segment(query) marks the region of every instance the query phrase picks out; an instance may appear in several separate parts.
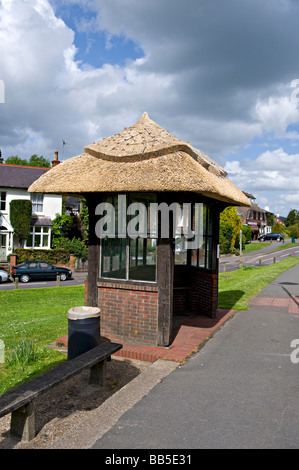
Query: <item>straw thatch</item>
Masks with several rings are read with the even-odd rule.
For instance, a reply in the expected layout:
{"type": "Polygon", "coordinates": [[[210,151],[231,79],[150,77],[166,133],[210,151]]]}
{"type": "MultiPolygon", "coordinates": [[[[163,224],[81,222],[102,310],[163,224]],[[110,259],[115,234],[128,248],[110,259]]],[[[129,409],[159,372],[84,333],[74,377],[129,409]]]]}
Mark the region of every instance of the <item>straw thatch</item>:
{"type": "Polygon", "coordinates": [[[144,113],[136,124],[111,137],[106,138],[85,147],[84,154],[72,158],[54,167],[30,186],[29,192],[59,194],[80,195],[86,193],[105,192],[143,191],[152,192],[169,191],[183,191],[199,193],[205,196],[239,206],[250,206],[249,200],[237,187],[226,178],[226,173],[223,169],[204,154],[190,145],[175,137],[153,121],[144,113]]]}

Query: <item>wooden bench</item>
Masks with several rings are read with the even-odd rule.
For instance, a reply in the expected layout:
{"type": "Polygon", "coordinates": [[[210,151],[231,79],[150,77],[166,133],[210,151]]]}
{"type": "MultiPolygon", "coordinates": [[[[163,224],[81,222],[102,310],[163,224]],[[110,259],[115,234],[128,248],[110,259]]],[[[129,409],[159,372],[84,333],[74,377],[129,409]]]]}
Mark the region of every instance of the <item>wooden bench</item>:
{"type": "Polygon", "coordinates": [[[27,442],[35,437],[35,418],[34,399],[56,386],[86,369],[90,369],[90,374],[89,383],[98,386],[104,386],[106,379],[106,369],[107,361],[111,359],[111,355],[122,348],[122,344],[104,342],[85,353],[61,364],[35,378],[16,387],[0,396],[0,417],[1,417],[11,412],[11,418],[10,435],[27,442]]]}

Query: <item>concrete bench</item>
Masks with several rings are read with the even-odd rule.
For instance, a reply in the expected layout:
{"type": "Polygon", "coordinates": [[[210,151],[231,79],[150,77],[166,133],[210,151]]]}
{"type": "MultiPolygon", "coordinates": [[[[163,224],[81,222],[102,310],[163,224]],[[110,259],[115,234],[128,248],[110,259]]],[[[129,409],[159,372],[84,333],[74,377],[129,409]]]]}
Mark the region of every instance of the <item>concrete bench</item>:
{"type": "Polygon", "coordinates": [[[61,364],[35,378],[16,387],[0,396],[0,417],[1,417],[11,412],[11,418],[10,435],[27,442],[35,437],[35,418],[34,399],[56,386],[86,369],[90,369],[90,376],[89,383],[99,386],[105,386],[107,360],[111,360],[111,355],[122,348],[122,344],[104,342],[85,353],[61,364]]]}

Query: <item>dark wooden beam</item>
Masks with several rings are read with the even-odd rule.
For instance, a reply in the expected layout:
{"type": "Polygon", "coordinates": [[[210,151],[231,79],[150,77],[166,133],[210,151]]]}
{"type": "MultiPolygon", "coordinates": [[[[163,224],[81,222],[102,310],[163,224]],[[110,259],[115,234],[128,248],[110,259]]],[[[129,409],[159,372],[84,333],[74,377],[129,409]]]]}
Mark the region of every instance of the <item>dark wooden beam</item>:
{"type": "Polygon", "coordinates": [[[96,236],[95,229],[97,218],[95,214],[95,210],[97,205],[101,202],[98,193],[93,195],[86,195],[86,199],[88,207],[89,213],[89,234],[88,257],[87,296],[87,305],[93,307],[98,307],[98,292],[97,283],[99,276],[100,243],[100,239],[96,236]]]}
{"type": "MultiPolygon", "coordinates": [[[[173,308],[173,294],[174,272],[174,254],[173,231],[173,220],[172,213],[170,210],[169,219],[169,238],[161,238],[161,218],[159,213],[158,226],[157,255],[157,273],[158,295],[158,346],[166,347],[169,346],[172,332],[173,308]]],[[[160,202],[164,201],[169,204],[171,202],[166,195],[159,196],[160,202]]]]}

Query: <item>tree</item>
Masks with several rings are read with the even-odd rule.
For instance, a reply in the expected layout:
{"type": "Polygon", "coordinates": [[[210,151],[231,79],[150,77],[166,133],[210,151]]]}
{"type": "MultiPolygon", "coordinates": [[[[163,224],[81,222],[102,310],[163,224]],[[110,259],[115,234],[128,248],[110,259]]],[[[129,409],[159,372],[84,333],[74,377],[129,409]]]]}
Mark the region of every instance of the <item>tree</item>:
{"type": "Polygon", "coordinates": [[[3,165],[4,162],[4,158],[3,160],[1,149],[0,150],[0,165],[2,163],[3,165]]]}
{"type": "Polygon", "coordinates": [[[39,156],[39,157],[35,154],[31,156],[29,160],[29,166],[42,167],[48,168],[51,166],[50,161],[43,157],[44,156],[39,156]]]}
{"type": "Polygon", "coordinates": [[[272,227],[274,225],[275,221],[275,217],[273,213],[268,212],[266,213],[267,225],[272,227]]]}
{"type": "Polygon", "coordinates": [[[15,232],[19,239],[19,247],[23,247],[25,241],[30,235],[30,230],[32,210],[32,204],[30,200],[16,199],[10,202],[10,220],[15,232]]]}
{"type": "Polygon", "coordinates": [[[50,161],[46,159],[42,156],[39,157],[35,154],[30,157],[29,162],[28,160],[19,158],[17,155],[8,157],[5,162],[7,164],[18,165],[27,166],[44,167],[49,168],[50,166],[50,161]]]}
{"type": "Polygon", "coordinates": [[[295,225],[291,228],[290,232],[290,236],[292,237],[299,238],[299,225],[295,225]]]}
{"type": "Polygon", "coordinates": [[[283,233],[285,230],[285,226],[282,224],[277,222],[277,223],[274,224],[272,228],[272,232],[274,233],[278,232],[276,233],[283,233]]]}
{"type": "Polygon", "coordinates": [[[26,159],[22,159],[20,158],[16,155],[17,156],[11,156],[6,159],[5,164],[19,165],[28,166],[28,161],[26,159]]]}
{"type": "Polygon", "coordinates": [[[299,224],[299,211],[294,209],[292,209],[289,213],[286,219],[286,226],[288,227],[292,226],[296,224],[299,224]]]}
{"type": "Polygon", "coordinates": [[[88,242],[89,232],[89,213],[86,199],[82,199],[81,209],[79,215],[82,225],[82,231],[83,239],[87,242],[88,242]]]}
{"type": "Polygon", "coordinates": [[[232,251],[235,246],[236,240],[239,234],[242,227],[241,218],[237,215],[237,211],[235,207],[227,207],[220,215],[220,240],[219,240],[221,252],[226,253],[232,251]],[[221,251],[224,249],[225,251],[221,251]],[[230,251],[226,251],[227,249],[230,251]]]}

